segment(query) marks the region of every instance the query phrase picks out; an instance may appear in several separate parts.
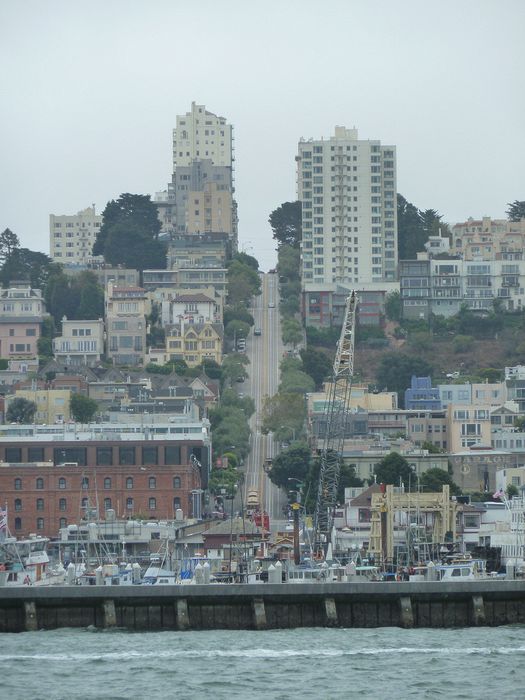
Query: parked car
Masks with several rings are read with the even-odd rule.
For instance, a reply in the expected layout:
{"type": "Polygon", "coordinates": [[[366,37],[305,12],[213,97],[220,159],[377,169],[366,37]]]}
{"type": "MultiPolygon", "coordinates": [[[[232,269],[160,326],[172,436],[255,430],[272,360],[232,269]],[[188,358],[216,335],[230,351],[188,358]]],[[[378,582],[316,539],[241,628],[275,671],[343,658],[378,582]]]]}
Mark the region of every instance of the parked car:
{"type": "Polygon", "coordinates": [[[263,333],[262,332],[261,328],[255,328],[254,330],[254,334],[255,336],[259,336],[263,333]]]}

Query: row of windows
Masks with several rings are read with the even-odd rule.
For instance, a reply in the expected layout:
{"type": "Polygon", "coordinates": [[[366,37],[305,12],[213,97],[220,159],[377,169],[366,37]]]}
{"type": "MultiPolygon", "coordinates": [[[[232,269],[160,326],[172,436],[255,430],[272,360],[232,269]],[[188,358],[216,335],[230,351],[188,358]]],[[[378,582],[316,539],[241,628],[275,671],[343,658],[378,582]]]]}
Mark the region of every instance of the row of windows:
{"type": "MultiPolygon", "coordinates": [[[[38,477],[35,481],[35,487],[38,491],[44,489],[44,478],[38,477]]],[[[58,480],[58,488],[62,490],[67,488],[67,481],[65,477],[60,477],[58,480]]],[[[173,489],[181,489],[181,478],[176,475],[173,479],[173,489]]],[[[148,485],[150,489],[156,489],[157,485],[157,481],[156,477],[152,476],[148,480],[148,485]]],[[[18,477],[14,479],[14,490],[22,490],[22,478],[18,477]]],[[[111,477],[105,477],[103,481],[104,489],[112,489],[112,481],[111,477]]],[[[134,481],[133,477],[126,477],[126,489],[134,489],[134,481]]],[[[89,488],[89,477],[82,477],[81,488],[85,489],[89,488]]]]}
{"type": "MultiPolygon", "coordinates": [[[[125,445],[118,448],[118,465],[138,465],[137,458],[140,453],[143,465],[157,465],[159,461],[159,448],[155,446],[141,447],[141,454],[138,447],[125,445]]],[[[87,447],[62,447],[54,449],[54,464],[69,463],[76,463],[80,466],[87,466],[87,447]]],[[[96,447],[96,466],[112,466],[114,462],[114,447],[96,447]]],[[[164,446],[164,465],[181,465],[181,446],[164,446]]],[[[23,462],[22,455],[22,447],[6,447],[4,461],[11,463],[18,463],[23,462]]],[[[27,462],[45,461],[45,452],[43,447],[28,447],[27,452],[27,462]]],[[[200,462],[200,448],[193,448],[195,455],[200,462]]]]}
{"type": "MultiPolygon", "coordinates": [[[[23,509],[22,499],[18,498],[14,500],[14,508],[15,512],[21,512],[23,509]]],[[[67,500],[64,498],[60,498],[58,502],[58,507],[61,512],[67,511],[67,500]]],[[[45,503],[43,498],[38,498],[36,501],[36,510],[41,511],[45,510],[45,503]]],[[[150,510],[156,510],[156,497],[150,497],[148,500],[148,506],[150,510]]],[[[112,508],[112,499],[108,497],[104,499],[104,510],[106,511],[112,508]]],[[[134,505],[134,499],[129,496],[126,500],[126,509],[133,509],[134,505]]],[[[174,508],[176,509],[181,507],[181,501],[180,497],[174,497],[173,502],[174,508]]],[[[82,508],[85,509],[89,507],[89,501],[87,497],[83,497],[81,504],[82,508]]]]}

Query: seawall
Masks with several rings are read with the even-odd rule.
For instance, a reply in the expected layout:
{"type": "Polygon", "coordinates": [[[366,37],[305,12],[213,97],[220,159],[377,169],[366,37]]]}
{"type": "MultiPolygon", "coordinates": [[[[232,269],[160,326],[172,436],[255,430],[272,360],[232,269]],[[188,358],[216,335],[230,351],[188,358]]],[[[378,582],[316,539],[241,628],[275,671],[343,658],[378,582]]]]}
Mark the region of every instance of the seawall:
{"type": "Polygon", "coordinates": [[[124,628],[130,630],[272,629],[302,627],[379,627],[383,626],[416,627],[455,627],[525,623],[525,581],[481,581],[457,583],[423,582],[296,584],[137,586],[87,586],[17,587],[0,589],[0,632],[14,632],[71,627],[124,628]]]}

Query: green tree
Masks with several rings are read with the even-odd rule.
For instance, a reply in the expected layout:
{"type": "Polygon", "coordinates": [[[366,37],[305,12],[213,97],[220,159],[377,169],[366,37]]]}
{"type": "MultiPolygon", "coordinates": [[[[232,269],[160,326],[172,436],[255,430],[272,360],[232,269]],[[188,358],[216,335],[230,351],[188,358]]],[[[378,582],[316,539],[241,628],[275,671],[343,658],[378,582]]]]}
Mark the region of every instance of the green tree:
{"type": "Polygon", "coordinates": [[[296,437],[301,434],[306,416],[306,408],[304,398],[301,394],[294,393],[284,394],[279,392],[272,397],[267,397],[263,405],[262,420],[262,432],[266,434],[269,432],[273,432],[276,439],[280,441],[291,440],[295,434],[296,437]]]}
{"type": "Polygon", "coordinates": [[[412,471],[407,460],[396,452],[392,452],[387,455],[375,466],[374,471],[377,483],[391,484],[398,487],[401,481],[407,488],[412,479],[412,471]]]}
{"type": "Polygon", "coordinates": [[[254,319],[252,315],[245,306],[239,305],[232,307],[227,305],[224,309],[223,316],[223,322],[226,327],[228,323],[233,320],[242,321],[250,326],[250,327],[254,325],[254,319]]]}
{"type": "Polygon", "coordinates": [[[385,303],[385,313],[388,319],[392,321],[399,321],[401,317],[401,301],[400,292],[396,291],[390,293],[386,296],[385,303]]]}
{"type": "Polygon", "coordinates": [[[270,474],[270,480],[277,486],[287,489],[297,489],[297,483],[290,484],[289,479],[305,481],[310,467],[311,453],[309,446],[305,443],[294,443],[292,446],[283,451],[273,459],[270,474]]]}
{"type": "Polygon", "coordinates": [[[221,380],[223,375],[223,371],[221,366],[217,362],[211,358],[204,358],[201,365],[202,372],[206,374],[210,379],[216,379],[221,380]]]}
{"type": "Polygon", "coordinates": [[[302,395],[313,392],[315,388],[314,380],[307,374],[299,369],[294,371],[289,371],[281,377],[281,382],[279,386],[279,391],[285,393],[298,393],[302,395]]]}
{"type": "Polygon", "coordinates": [[[93,419],[98,410],[98,405],[96,401],[84,395],[75,392],[71,395],[70,402],[70,411],[75,421],[84,424],[90,423],[93,419]]]}
{"type": "Polygon", "coordinates": [[[9,404],[6,415],[6,421],[10,423],[29,424],[33,423],[37,408],[36,404],[33,402],[21,397],[18,397],[9,402],[9,404]]]}
{"type": "Polygon", "coordinates": [[[110,200],[103,212],[103,221],[93,248],[93,255],[103,255],[106,261],[114,265],[122,264],[133,269],[143,270],[148,267],[161,268],[166,268],[166,252],[164,246],[158,239],[161,227],[156,208],[149,195],[141,195],[124,193],[116,200],[110,200]]]}
{"type": "Polygon", "coordinates": [[[227,279],[228,301],[229,306],[234,306],[241,305],[248,306],[253,296],[261,293],[261,284],[258,272],[249,264],[244,263],[238,259],[234,259],[228,264],[227,279]]]}
{"type": "Polygon", "coordinates": [[[506,211],[509,221],[516,222],[525,219],[525,201],[520,201],[516,200],[513,202],[507,204],[508,208],[506,211]]]}
{"type": "Polygon", "coordinates": [[[417,252],[423,251],[427,237],[421,221],[419,209],[409,202],[400,194],[397,194],[397,201],[398,229],[398,252],[400,260],[415,259],[417,252]]]}
{"type": "Polygon", "coordinates": [[[411,384],[411,377],[416,376],[420,377],[427,376],[431,376],[433,372],[432,366],[422,358],[412,356],[407,354],[391,352],[383,354],[377,372],[377,385],[382,390],[396,391],[398,393],[399,405],[404,406],[404,392],[411,384]]]}
{"type": "Polygon", "coordinates": [[[419,212],[420,221],[427,240],[431,236],[439,235],[441,224],[442,215],[441,215],[434,209],[427,209],[419,212]]]}
{"type": "Polygon", "coordinates": [[[0,234],[0,264],[2,264],[10,257],[14,250],[20,248],[20,242],[17,235],[7,228],[0,234]]]}
{"type": "Polygon", "coordinates": [[[428,441],[424,441],[421,445],[421,449],[426,451],[430,454],[440,454],[444,452],[445,451],[441,448],[433,444],[432,442],[428,441]]]}
{"type": "Polygon", "coordinates": [[[516,496],[519,496],[519,491],[517,487],[513,484],[509,484],[507,487],[506,492],[507,498],[511,499],[512,498],[516,496]]]}
{"type": "Polygon", "coordinates": [[[37,341],[37,351],[40,358],[45,361],[51,359],[53,356],[53,344],[51,339],[47,337],[41,336],[37,341]]]}
{"type": "Polygon", "coordinates": [[[422,473],[419,479],[419,483],[423,492],[442,492],[442,485],[449,485],[451,495],[460,495],[462,490],[455,484],[450,475],[447,471],[437,468],[431,468],[422,473]]]}
{"type": "Polygon", "coordinates": [[[302,238],[302,213],[300,200],[293,202],[286,202],[270,213],[269,222],[273,232],[273,238],[278,242],[278,246],[287,245],[298,249],[302,238]]]}
{"type": "Polygon", "coordinates": [[[283,244],[278,251],[278,270],[280,278],[289,282],[295,280],[300,280],[300,251],[299,249],[287,244],[283,244]]]}
{"type": "Polygon", "coordinates": [[[41,289],[45,289],[48,278],[55,270],[61,269],[61,266],[53,262],[51,258],[45,254],[40,252],[30,250],[26,248],[14,248],[11,252],[5,259],[0,272],[0,281],[3,287],[7,287],[12,280],[28,280],[33,288],[41,289]]]}
{"type": "Polygon", "coordinates": [[[297,320],[293,319],[285,319],[282,324],[282,339],[284,344],[290,344],[294,347],[303,340],[303,333],[301,325],[297,320]]]}
{"type": "Polygon", "coordinates": [[[104,290],[93,273],[87,271],[80,273],[76,281],[80,291],[79,296],[79,305],[74,319],[91,320],[96,320],[104,317],[104,290]]]}
{"type": "Polygon", "coordinates": [[[325,380],[331,378],[333,367],[329,357],[325,352],[317,350],[309,347],[300,351],[300,355],[303,365],[304,371],[314,380],[316,390],[321,388],[325,380]]]}
{"type": "Polygon", "coordinates": [[[224,378],[233,382],[240,378],[246,379],[248,375],[246,371],[246,367],[249,363],[248,357],[242,353],[234,353],[224,357],[222,364],[223,376],[224,378]]]}
{"type": "Polygon", "coordinates": [[[259,264],[256,258],[244,252],[237,252],[233,257],[233,259],[251,268],[257,272],[259,269],[259,264]]]}
{"type": "Polygon", "coordinates": [[[227,338],[234,339],[234,338],[238,340],[242,338],[246,338],[249,334],[250,328],[249,324],[241,320],[233,319],[226,324],[225,329],[225,334],[227,338]]]}

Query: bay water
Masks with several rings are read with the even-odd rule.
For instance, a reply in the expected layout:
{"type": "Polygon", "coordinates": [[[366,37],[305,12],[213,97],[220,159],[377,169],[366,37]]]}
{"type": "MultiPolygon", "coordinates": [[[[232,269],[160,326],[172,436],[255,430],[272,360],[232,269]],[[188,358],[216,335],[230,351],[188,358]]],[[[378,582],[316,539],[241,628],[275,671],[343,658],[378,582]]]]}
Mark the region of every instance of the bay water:
{"type": "Polygon", "coordinates": [[[435,629],[404,630],[397,628],[361,629],[300,629],[257,632],[249,631],[159,632],[136,633],[119,630],[72,629],[0,635],[0,687],[5,700],[76,700],[109,699],[113,700],[183,698],[222,700],[265,698],[272,700],[363,698],[383,699],[422,698],[525,699],[525,682],[521,665],[525,663],[525,625],[493,628],[435,629]]]}

